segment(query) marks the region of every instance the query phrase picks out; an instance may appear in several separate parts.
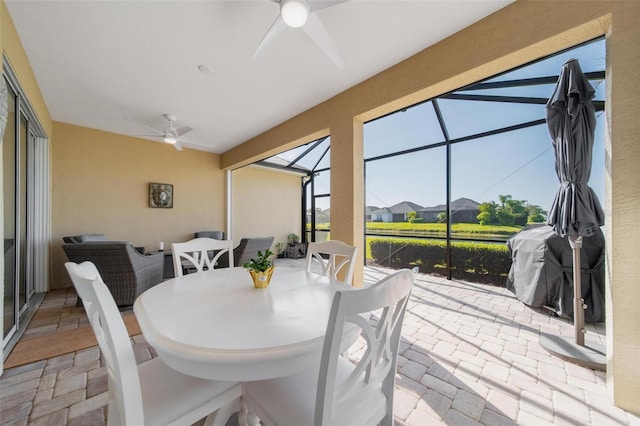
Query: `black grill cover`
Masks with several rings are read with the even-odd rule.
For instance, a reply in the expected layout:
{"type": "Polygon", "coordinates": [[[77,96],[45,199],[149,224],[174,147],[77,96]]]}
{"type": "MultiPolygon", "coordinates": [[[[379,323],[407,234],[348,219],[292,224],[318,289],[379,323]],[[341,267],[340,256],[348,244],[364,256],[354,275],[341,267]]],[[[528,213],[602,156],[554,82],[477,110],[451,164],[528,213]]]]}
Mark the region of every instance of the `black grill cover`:
{"type": "MultiPolygon", "coordinates": [[[[569,319],[573,319],[573,271],[572,250],[566,237],[562,238],[555,234],[551,226],[541,224],[527,226],[506,242],[511,253],[512,261],[506,284],[507,288],[513,292],[520,301],[532,307],[546,307],[552,310],[558,315],[569,319]]],[[[581,250],[582,288],[582,295],[588,307],[585,311],[585,322],[604,322],[605,311],[604,302],[604,235],[599,228],[593,236],[583,238],[583,245],[581,250]]]]}

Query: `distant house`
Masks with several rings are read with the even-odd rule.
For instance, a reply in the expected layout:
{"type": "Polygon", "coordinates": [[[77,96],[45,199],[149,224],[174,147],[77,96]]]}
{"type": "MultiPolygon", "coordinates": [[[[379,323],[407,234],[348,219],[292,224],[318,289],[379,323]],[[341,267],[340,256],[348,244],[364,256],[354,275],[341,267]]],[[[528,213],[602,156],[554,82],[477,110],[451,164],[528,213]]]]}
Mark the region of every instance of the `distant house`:
{"type": "Polygon", "coordinates": [[[393,212],[393,222],[397,222],[408,221],[408,213],[416,213],[424,207],[412,202],[408,201],[404,201],[388,208],[393,212]]]}
{"type": "Polygon", "coordinates": [[[393,220],[393,214],[389,208],[383,207],[371,212],[371,221],[374,222],[392,222],[393,220]]]}
{"type": "Polygon", "coordinates": [[[380,209],[379,207],[375,206],[366,206],[365,209],[365,218],[367,222],[373,221],[372,220],[372,213],[380,209]]]}
{"type": "MultiPolygon", "coordinates": [[[[316,223],[326,223],[330,222],[330,208],[325,210],[317,209],[316,212],[316,223]]],[[[311,210],[309,209],[306,211],[307,223],[311,223],[311,210]]]]}
{"type": "MultiPolygon", "coordinates": [[[[479,213],[479,208],[480,203],[467,198],[460,198],[451,202],[452,218],[452,223],[478,223],[477,217],[479,213]]],[[[446,204],[441,204],[431,207],[427,207],[417,211],[417,215],[425,221],[423,222],[431,222],[433,223],[438,221],[438,216],[442,213],[447,213],[446,204]]]]}
{"type": "Polygon", "coordinates": [[[423,208],[423,207],[415,203],[407,201],[403,201],[390,207],[381,208],[371,213],[371,220],[374,222],[404,222],[408,220],[408,214],[412,212],[417,212],[423,208]]]}

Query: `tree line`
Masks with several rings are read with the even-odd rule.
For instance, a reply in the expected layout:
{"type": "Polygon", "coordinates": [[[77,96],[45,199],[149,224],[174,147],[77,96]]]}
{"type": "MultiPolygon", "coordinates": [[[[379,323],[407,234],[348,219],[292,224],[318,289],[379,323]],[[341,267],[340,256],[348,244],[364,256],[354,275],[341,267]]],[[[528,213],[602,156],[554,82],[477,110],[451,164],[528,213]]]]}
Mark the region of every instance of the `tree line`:
{"type": "Polygon", "coordinates": [[[483,203],[479,205],[479,213],[477,217],[478,221],[481,225],[488,225],[490,224],[511,226],[515,225],[520,226],[524,226],[528,223],[539,223],[545,221],[546,212],[539,205],[528,204],[526,200],[514,200],[511,195],[499,195],[500,204],[493,201],[483,203]]]}

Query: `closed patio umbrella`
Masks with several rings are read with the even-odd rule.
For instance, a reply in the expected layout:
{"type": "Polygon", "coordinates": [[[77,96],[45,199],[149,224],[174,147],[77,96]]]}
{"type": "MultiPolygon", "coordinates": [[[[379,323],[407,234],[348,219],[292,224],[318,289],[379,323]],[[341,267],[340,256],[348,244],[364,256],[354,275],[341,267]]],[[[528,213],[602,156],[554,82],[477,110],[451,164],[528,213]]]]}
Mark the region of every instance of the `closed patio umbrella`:
{"type": "Polygon", "coordinates": [[[575,344],[563,340],[546,337],[540,343],[552,353],[571,361],[594,368],[604,369],[604,355],[601,350],[585,346],[584,331],[584,301],[582,297],[581,278],[580,251],[583,237],[591,237],[604,223],[604,212],[593,190],[587,183],[590,177],[592,161],[592,151],[596,121],[594,107],[591,101],[596,92],[582,71],[577,59],[570,59],[563,66],[553,94],[547,104],[547,124],[555,152],[555,168],[560,183],[550,210],[547,222],[560,237],[568,238],[573,251],[574,310],[575,344]],[[564,354],[557,353],[560,348],[564,354]]]}

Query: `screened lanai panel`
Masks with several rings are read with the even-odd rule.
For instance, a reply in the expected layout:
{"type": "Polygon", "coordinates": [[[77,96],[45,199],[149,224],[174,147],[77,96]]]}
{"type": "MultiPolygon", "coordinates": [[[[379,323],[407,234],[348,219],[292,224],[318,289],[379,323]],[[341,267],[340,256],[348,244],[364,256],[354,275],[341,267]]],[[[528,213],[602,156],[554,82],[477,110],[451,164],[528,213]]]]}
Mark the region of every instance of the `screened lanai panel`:
{"type": "Polygon", "coordinates": [[[508,127],[535,120],[545,120],[546,112],[544,105],[537,105],[517,103],[492,102],[459,100],[439,99],[438,102],[451,139],[456,139],[508,127]]]}
{"type": "Polygon", "coordinates": [[[316,197],[315,218],[316,221],[315,226],[315,230],[313,236],[310,234],[312,227],[311,218],[312,204],[310,199],[308,200],[306,209],[307,210],[305,232],[307,233],[306,238],[306,242],[322,242],[330,239],[330,196],[316,197]]]}
{"type": "Polygon", "coordinates": [[[304,145],[298,148],[296,148],[295,153],[298,157],[301,154],[306,153],[295,163],[299,166],[309,170],[315,170],[321,168],[327,168],[330,164],[329,160],[330,154],[328,150],[330,146],[330,138],[326,137],[304,145]]]}
{"type": "Polygon", "coordinates": [[[481,133],[494,131],[509,126],[513,126],[546,118],[545,104],[554,91],[559,71],[563,63],[574,57],[586,64],[582,70],[594,73],[598,76],[590,81],[596,90],[596,109],[602,109],[605,95],[604,82],[605,54],[605,43],[604,38],[588,44],[503,74],[442,96],[438,100],[449,135],[454,139],[481,133]]]}
{"type": "MultiPolygon", "coordinates": [[[[387,207],[391,209],[398,204],[407,201],[424,208],[440,205],[446,202],[446,149],[442,146],[422,151],[366,162],[365,167],[366,188],[365,201],[367,206],[387,207]]],[[[395,212],[379,212],[371,221],[378,222],[391,221],[389,215],[395,212]]]]}
{"type": "MultiPolygon", "coordinates": [[[[553,83],[545,84],[519,85],[518,81],[513,81],[514,86],[510,87],[460,91],[453,93],[481,96],[496,96],[509,97],[532,98],[538,99],[545,102],[550,98],[556,86],[556,80],[553,80],[553,83]]],[[[605,94],[602,80],[593,80],[592,78],[591,83],[596,91],[594,101],[604,101],[605,94]]],[[[486,87],[480,85],[476,87],[486,87]]]]}
{"type": "MultiPolygon", "coordinates": [[[[503,227],[526,225],[528,216],[520,217],[518,223],[506,213],[520,214],[525,213],[519,208],[535,205],[546,211],[550,205],[558,184],[554,169],[554,155],[546,125],[537,126],[503,134],[495,135],[451,145],[451,179],[452,201],[464,198],[478,204],[491,203],[497,207],[491,216],[482,221],[484,226],[497,225],[503,227]],[[512,205],[517,212],[509,211],[512,205]],[[518,206],[513,206],[516,201],[521,202],[518,206]]],[[[519,227],[500,229],[500,235],[492,235],[491,238],[506,239],[517,232],[519,227]]],[[[457,220],[455,213],[451,218],[458,222],[478,223],[478,220],[457,220]]],[[[543,221],[545,217],[539,217],[537,221],[543,221]]],[[[473,239],[473,235],[467,236],[473,239]]]]}
{"type": "Polygon", "coordinates": [[[544,76],[557,76],[562,66],[567,59],[572,58],[579,59],[581,68],[584,73],[603,71],[606,66],[606,58],[605,39],[600,39],[569,50],[565,52],[549,57],[529,66],[524,66],[509,72],[500,75],[486,81],[489,82],[519,79],[536,78],[544,76]]]}
{"type": "Polygon", "coordinates": [[[322,155],[319,161],[315,158],[313,160],[313,165],[315,165],[314,170],[321,169],[326,169],[330,167],[330,141],[331,143],[330,137],[327,137],[325,141],[324,141],[313,150],[318,152],[318,154],[322,155]]]}
{"type": "MultiPolygon", "coordinates": [[[[314,192],[316,195],[321,194],[330,194],[330,170],[325,171],[319,172],[314,173],[314,192]]],[[[321,206],[324,208],[328,208],[328,206],[321,206]]]]}
{"type": "Polygon", "coordinates": [[[363,128],[364,140],[364,158],[366,159],[418,147],[430,145],[444,141],[444,137],[438,122],[432,103],[428,102],[407,109],[399,111],[379,119],[365,123],[363,128]]]}
{"type": "Polygon", "coordinates": [[[301,168],[308,170],[314,170],[320,168],[328,168],[330,165],[330,155],[328,151],[330,144],[330,138],[326,137],[300,146],[268,158],[263,162],[276,164],[289,166],[301,168]]]}
{"type": "Polygon", "coordinates": [[[471,94],[481,96],[491,96],[514,97],[527,98],[527,97],[539,99],[546,102],[546,101],[550,96],[554,89],[555,83],[553,84],[542,84],[527,86],[517,86],[492,89],[474,90],[462,91],[458,93],[471,94]]]}
{"type": "Polygon", "coordinates": [[[330,208],[331,204],[330,191],[330,170],[321,171],[313,173],[313,182],[305,186],[306,196],[305,195],[306,204],[305,208],[306,214],[305,227],[306,241],[325,241],[329,239],[330,235],[330,208]],[[312,236],[311,232],[313,228],[312,224],[313,217],[315,217],[315,228],[312,236]],[[315,215],[311,216],[314,211],[315,215]]]}

